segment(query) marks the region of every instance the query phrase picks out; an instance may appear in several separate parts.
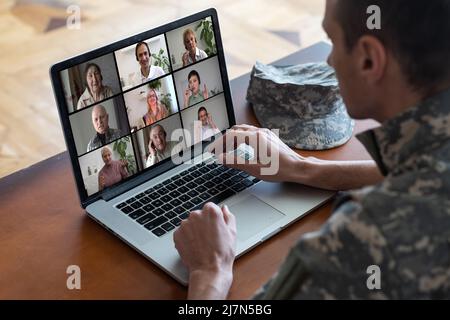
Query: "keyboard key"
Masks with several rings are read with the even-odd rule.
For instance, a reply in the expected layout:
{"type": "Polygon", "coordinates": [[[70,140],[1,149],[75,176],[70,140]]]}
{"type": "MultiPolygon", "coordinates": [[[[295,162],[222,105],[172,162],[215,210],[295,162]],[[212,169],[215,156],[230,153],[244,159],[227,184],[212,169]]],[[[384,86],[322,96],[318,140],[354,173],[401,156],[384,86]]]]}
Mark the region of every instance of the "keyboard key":
{"type": "Polygon", "coordinates": [[[182,200],[181,202],[179,199],[175,199],[171,201],[170,204],[174,206],[178,206],[182,204],[182,200]]]}
{"type": "Polygon", "coordinates": [[[223,182],[223,179],[219,178],[220,177],[216,177],[212,179],[212,183],[213,182],[217,184],[219,184],[223,182]]]}
{"type": "Polygon", "coordinates": [[[198,170],[202,173],[207,173],[211,170],[207,167],[203,167],[198,170]]]}
{"type": "Polygon", "coordinates": [[[190,173],[189,172],[188,170],[181,172],[180,175],[181,176],[183,177],[184,176],[190,173]]]}
{"type": "Polygon", "coordinates": [[[188,201],[184,203],[183,206],[186,210],[189,210],[195,206],[191,201],[188,201]]]}
{"type": "Polygon", "coordinates": [[[209,189],[208,188],[208,193],[212,194],[210,195],[215,195],[219,193],[219,191],[217,189],[213,188],[209,189]]]}
{"type": "Polygon", "coordinates": [[[179,179],[175,181],[174,184],[180,187],[181,186],[185,184],[186,182],[186,181],[182,179],[179,179]]]}
{"type": "Polygon", "coordinates": [[[198,186],[197,184],[193,182],[190,182],[186,184],[187,187],[191,189],[193,189],[197,187],[198,186]]]}
{"type": "Polygon", "coordinates": [[[201,177],[198,178],[193,181],[199,185],[201,185],[205,183],[207,181],[201,177]]]}
{"type": "Polygon", "coordinates": [[[180,174],[176,174],[178,175],[175,175],[171,177],[171,181],[175,181],[179,179],[180,178],[180,174]]]}
{"type": "Polygon", "coordinates": [[[229,173],[224,173],[222,174],[218,177],[224,179],[222,180],[226,180],[232,177],[231,176],[229,173]]]}
{"type": "Polygon", "coordinates": [[[219,170],[220,172],[224,172],[228,169],[226,167],[222,166],[218,166],[217,170],[219,170]]]}
{"type": "Polygon", "coordinates": [[[249,174],[245,172],[241,172],[239,175],[244,178],[245,178],[249,177],[249,174]]]}
{"type": "Polygon", "coordinates": [[[171,219],[177,216],[177,215],[174,211],[171,211],[167,212],[164,216],[170,219],[171,219]]]}
{"type": "Polygon", "coordinates": [[[214,187],[220,191],[223,191],[227,189],[227,186],[223,184],[218,184],[220,185],[217,185],[214,187]]]}
{"type": "Polygon", "coordinates": [[[179,218],[182,220],[187,219],[189,216],[189,212],[185,211],[187,212],[182,213],[184,214],[179,215],[179,218]]]}
{"type": "Polygon", "coordinates": [[[171,222],[173,225],[178,226],[180,225],[182,220],[177,217],[173,219],[172,218],[171,222]]]}
{"type": "Polygon", "coordinates": [[[143,192],[139,194],[135,197],[138,199],[139,199],[145,196],[145,193],[143,192]]]}
{"type": "Polygon", "coordinates": [[[177,214],[181,214],[185,212],[187,210],[180,206],[178,207],[176,207],[173,211],[177,214]]]}
{"type": "Polygon", "coordinates": [[[161,195],[159,193],[155,192],[154,193],[147,195],[153,200],[154,200],[158,199],[161,195]]]}
{"type": "Polygon", "coordinates": [[[139,201],[137,201],[131,204],[131,207],[135,209],[138,209],[143,206],[142,205],[139,201]]]}
{"type": "Polygon", "coordinates": [[[199,197],[205,201],[209,199],[211,196],[211,195],[206,192],[204,193],[202,193],[199,197]]]}
{"type": "Polygon", "coordinates": [[[193,171],[195,172],[191,172],[191,176],[195,177],[196,178],[200,177],[201,175],[202,174],[198,171],[193,171]]]}
{"type": "Polygon", "coordinates": [[[202,178],[204,178],[206,180],[211,180],[213,177],[213,175],[209,173],[207,173],[203,175],[202,178]]]}
{"type": "Polygon", "coordinates": [[[141,203],[146,204],[150,203],[152,200],[152,199],[146,196],[146,197],[141,198],[140,201],[141,203]]]}
{"type": "Polygon", "coordinates": [[[145,194],[147,194],[148,195],[154,192],[154,188],[151,188],[147,190],[146,189],[145,194]]]}
{"type": "Polygon", "coordinates": [[[164,188],[159,188],[157,192],[161,195],[164,195],[168,193],[169,192],[167,188],[163,187],[164,188]]]}
{"type": "Polygon", "coordinates": [[[127,204],[126,202],[125,202],[123,202],[119,204],[116,206],[119,210],[120,209],[124,208],[127,204]]]}
{"type": "Polygon", "coordinates": [[[178,186],[172,183],[168,185],[167,184],[166,188],[171,191],[175,190],[177,187],[178,186]]]}
{"type": "Polygon", "coordinates": [[[229,189],[228,189],[223,192],[215,196],[208,200],[208,202],[212,202],[217,204],[232,196],[236,194],[236,193],[229,189]]]}
{"type": "Polygon", "coordinates": [[[137,222],[141,224],[145,224],[155,218],[156,216],[150,213],[149,213],[145,215],[136,220],[137,222]]]}
{"type": "Polygon", "coordinates": [[[145,227],[146,228],[149,230],[151,230],[168,221],[168,219],[166,217],[162,216],[159,217],[146,224],[145,227]]]}
{"type": "Polygon", "coordinates": [[[150,204],[146,204],[148,205],[145,205],[142,209],[147,212],[150,212],[156,208],[150,204]]]}
{"type": "Polygon", "coordinates": [[[192,190],[187,193],[187,194],[192,197],[195,197],[200,194],[196,191],[194,190],[192,190]]]}
{"type": "Polygon", "coordinates": [[[246,187],[248,187],[254,184],[253,183],[253,182],[247,179],[244,179],[241,183],[246,187]]]}
{"type": "Polygon", "coordinates": [[[244,184],[240,183],[238,183],[236,184],[230,188],[236,192],[238,192],[244,190],[246,188],[244,184]]]}
{"type": "Polygon", "coordinates": [[[164,209],[158,208],[154,210],[153,209],[152,213],[157,216],[160,216],[166,212],[163,210],[164,209]]]}
{"type": "Polygon", "coordinates": [[[168,204],[163,204],[165,205],[161,206],[161,210],[162,209],[165,211],[169,211],[173,209],[173,206],[167,203],[168,204]]]}
{"type": "Polygon", "coordinates": [[[169,222],[166,223],[161,226],[164,230],[168,232],[169,231],[173,230],[175,227],[169,222]]]}
{"type": "Polygon", "coordinates": [[[161,183],[153,187],[155,190],[156,190],[163,187],[163,184],[161,183]]]}
{"type": "Polygon", "coordinates": [[[204,192],[208,189],[204,186],[200,185],[201,186],[198,186],[195,190],[199,192],[200,193],[204,192]]]}
{"type": "Polygon", "coordinates": [[[133,203],[136,199],[137,198],[133,197],[129,199],[125,202],[128,204],[129,204],[133,203]]]}
{"type": "Polygon", "coordinates": [[[160,200],[165,203],[169,202],[174,199],[168,195],[166,195],[162,197],[158,200],[160,200]]]}
{"type": "Polygon", "coordinates": [[[125,213],[126,214],[127,214],[131,213],[134,209],[132,207],[128,206],[125,207],[120,210],[125,213]]]}
{"type": "Polygon", "coordinates": [[[260,179],[256,178],[255,178],[251,181],[255,184],[261,181],[260,179]]]}
{"type": "Polygon", "coordinates": [[[187,186],[183,186],[181,187],[176,191],[179,191],[181,193],[185,193],[189,191],[189,188],[185,187],[187,186]]]}
{"type": "Polygon", "coordinates": [[[190,168],[186,171],[191,172],[197,169],[194,165],[193,167],[190,168]]]}
{"type": "Polygon", "coordinates": [[[175,190],[176,191],[174,191],[170,193],[169,192],[169,196],[173,197],[171,198],[176,198],[180,196],[181,194],[181,193],[175,190]]]}
{"type": "Polygon", "coordinates": [[[208,182],[205,182],[204,186],[206,186],[208,188],[212,188],[216,185],[211,181],[206,181],[208,182]]]}
{"type": "Polygon", "coordinates": [[[161,183],[165,186],[171,183],[171,179],[168,179],[164,181],[161,183]]]}
{"type": "Polygon", "coordinates": [[[240,182],[240,181],[244,179],[240,176],[238,174],[237,176],[233,176],[230,180],[234,183],[240,182]]]}
{"type": "Polygon", "coordinates": [[[192,199],[191,198],[191,202],[195,204],[196,205],[197,205],[203,202],[203,200],[198,197],[196,197],[192,199]]]}
{"type": "Polygon", "coordinates": [[[128,216],[131,217],[132,219],[136,219],[144,215],[145,213],[145,211],[141,209],[139,209],[134,211],[128,216]]]}
{"type": "Polygon", "coordinates": [[[156,207],[158,207],[164,204],[163,203],[162,201],[158,199],[158,200],[153,201],[151,204],[156,207]]]}
{"type": "Polygon", "coordinates": [[[159,237],[165,234],[166,232],[161,228],[157,228],[153,230],[152,229],[152,233],[159,237]]]}
{"type": "Polygon", "coordinates": [[[185,202],[191,199],[191,197],[187,195],[182,195],[178,198],[182,201],[185,202]]]}

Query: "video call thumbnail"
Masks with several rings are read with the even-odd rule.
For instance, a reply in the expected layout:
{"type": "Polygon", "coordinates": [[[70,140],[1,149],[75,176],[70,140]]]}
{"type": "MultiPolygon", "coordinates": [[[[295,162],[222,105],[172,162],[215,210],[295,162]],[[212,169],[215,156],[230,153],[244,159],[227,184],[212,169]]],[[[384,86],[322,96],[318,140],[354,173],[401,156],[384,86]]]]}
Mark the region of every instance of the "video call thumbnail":
{"type": "Polygon", "coordinates": [[[178,112],[178,108],[172,76],[171,75],[149,82],[149,83],[127,92],[124,95],[125,103],[129,120],[129,124],[132,131],[135,131],[143,128],[178,112]]]}
{"type": "Polygon", "coordinates": [[[160,35],[158,36],[121,49],[115,52],[118,70],[123,91],[124,91],[170,73],[171,69],[167,48],[164,35],[160,35]]]}
{"type": "Polygon", "coordinates": [[[171,116],[150,126],[148,126],[138,132],[133,134],[133,139],[138,155],[138,167],[142,170],[150,167],[186,149],[186,145],[179,116],[171,116]]]}
{"type": "Polygon", "coordinates": [[[121,89],[115,65],[114,55],[111,53],[62,71],[61,78],[63,85],[65,97],[69,113],[82,109],[120,93],[121,89]]]}
{"type": "Polygon", "coordinates": [[[100,148],[79,158],[79,162],[86,191],[88,195],[94,194],[106,188],[116,184],[138,172],[136,162],[130,135],[122,138],[100,148]]]}
{"type": "Polygon", "coordinates": [[[223,91],[221,75],[217,56],[215,56],[205,60],[200,63],[190,66],[175,73],[174,78],[177,91],[178,100],[182,109],[184,109],[195,104],[203,101],[223,91]]]}
{"type": "Polygon", "coordinates": [[[78,155],[91,151],[111,142],[129,133],[128,119],[123,101],[120,97],[115,97],[104,101],[98,104],[85,108],[80,112],[75,113],[70,116],[70,120],[73,134],[75,138],[75,142],[78,155]]]}
{"type": "Polygon", "coordinates": [[[208,18],[195,22],[174,30],[167,32],[167,42],[170,49],[172,66],[174,71],[202,60],[217,53],[215,38],[212,25],[212,20],[208,16],[208,18]]]}
{"type": "Polygon", "coordinates": [[[185,136],[187,147],[208,139],[226,129],[229,128],[228,118],[225,97],[223,93],[222,93],[204,102],[188,108],[182,111],[181,115],[184,127],[190,136],[185,136]]]}

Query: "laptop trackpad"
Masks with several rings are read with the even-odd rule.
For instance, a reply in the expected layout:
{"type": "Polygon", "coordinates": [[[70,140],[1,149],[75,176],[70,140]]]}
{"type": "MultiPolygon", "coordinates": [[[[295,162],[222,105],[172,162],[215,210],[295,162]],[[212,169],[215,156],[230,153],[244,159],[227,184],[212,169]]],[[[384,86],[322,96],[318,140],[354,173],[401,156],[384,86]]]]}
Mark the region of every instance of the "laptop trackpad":
{"type": "Polygon", "coordinates": [[[250,195],[245,198],[231,205],[228,205],[230,210],[236,217],[237,231],[237,237],[240,241],[244,241],[260,232],[267,227],[268,227],[284,217],[284,214],[272,207],[253,195],[250,195]]]}

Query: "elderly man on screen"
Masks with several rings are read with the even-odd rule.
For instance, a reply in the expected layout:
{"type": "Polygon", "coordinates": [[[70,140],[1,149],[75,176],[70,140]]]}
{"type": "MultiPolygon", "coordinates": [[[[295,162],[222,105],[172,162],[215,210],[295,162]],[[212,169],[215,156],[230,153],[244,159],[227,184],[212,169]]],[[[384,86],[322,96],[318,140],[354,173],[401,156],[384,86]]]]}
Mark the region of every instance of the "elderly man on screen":
{"type": "Polygon", "coordinates": [[[105,108],[101,105],[95,105],[92,110],[92,122],[96,133],[91,139],[88,144],[87,149],[88,152],[109,143],[114,140],[119,139],[122,135],[121,131],[117,129],[113,129],[109,127],[109,116],[105,108]]]}

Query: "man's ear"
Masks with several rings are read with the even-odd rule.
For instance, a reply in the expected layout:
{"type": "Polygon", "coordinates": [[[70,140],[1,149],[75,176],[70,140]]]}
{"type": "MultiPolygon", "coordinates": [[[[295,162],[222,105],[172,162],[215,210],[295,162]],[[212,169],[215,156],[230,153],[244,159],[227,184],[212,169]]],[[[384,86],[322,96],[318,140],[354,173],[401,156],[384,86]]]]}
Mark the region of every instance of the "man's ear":
{"type": "Polygon", "coordinates": [[[386,48],[382,42],[374,36],[368,35],[363,35],[358,41],[355,47],[353,52],[356,56],[358,69],[364,79],[365,78],[369,83],[374,84],[380,81],[384,77],[387,65],[387,52],[386,48]]]}

